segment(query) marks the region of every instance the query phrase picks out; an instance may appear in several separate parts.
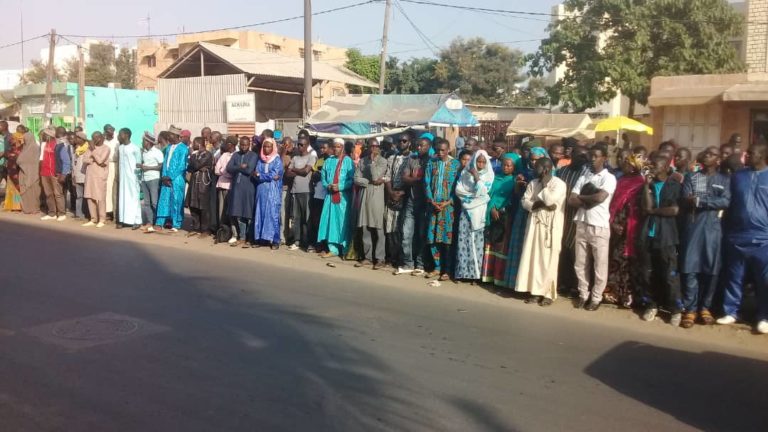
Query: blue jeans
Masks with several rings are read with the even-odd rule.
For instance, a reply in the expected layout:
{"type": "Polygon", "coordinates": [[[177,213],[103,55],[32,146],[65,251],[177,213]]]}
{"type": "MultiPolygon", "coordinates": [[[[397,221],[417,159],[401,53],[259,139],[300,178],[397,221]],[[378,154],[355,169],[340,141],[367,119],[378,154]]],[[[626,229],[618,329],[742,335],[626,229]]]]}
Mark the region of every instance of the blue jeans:
{"type": "Polygon", "coordinates": [[[74,213],[76,218],[81,218],[81,219],[85,217],[85,213],[84,209],[87,209],[87,203],[84,208],[83,202],[84,188],[84,183],[75,183],[73,188],[74,196],[74,213]]]}
{"type": "Polygon", "coordinates": [[[758,305],[757,320],[768,320],[768,246],[758,247],[745,253],[727,240],[724,244],[727,260],[721,276],[724,283],[724,295],[723,310],[726,315],[736,317],[741,304],[743,293],[743,284],[746,269],[750,270],[754,279],[758,305]]]}
{"type": "Polygon", "coordinates": [[[252,227],[253,225],[251,219],[241,217],[237,217],[237,228],[238,240],[244,240],[248,241],[252,240],[252,227]]]}
{"type": "Polygon", "coordinates": [[[426,222],[425,203],[414,203],[412,198],[406,200],[403,211],[402,236],[402,260],[405,267],[409,268],[424,269],[424,253],[426,238],[426,222]]]}
{"type": "Polygon", "coordinates": [[[144,224],[154,224],[157,213],[157,208],[160,183],[159,178],[154,180],[144,181],[141,182],[141,190],[143,195],[142,206],[142,218],[144,224]]]}
{"type": "Polygon", "coordinates": [[[705,309],[710,311],[714,294],[716,290],[718,279],[717,275],[689,273],[684,275],[684,280],[685,288],[683,294],[683,309],[687,312],[698,312],[705,309]]]}

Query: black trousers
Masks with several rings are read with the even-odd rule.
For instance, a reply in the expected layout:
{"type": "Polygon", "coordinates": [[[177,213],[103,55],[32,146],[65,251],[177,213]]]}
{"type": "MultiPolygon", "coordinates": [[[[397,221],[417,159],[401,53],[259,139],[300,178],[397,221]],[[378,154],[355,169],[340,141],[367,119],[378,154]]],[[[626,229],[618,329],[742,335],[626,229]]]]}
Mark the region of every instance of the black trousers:
{"type": "Polygon", "coordinates": [[[309,238],[310,244],[317,245],[317,241],[320,221],[324,204],[324,199],[311,198],[310,203],[310,208],[309,231],[309,238]]]}
{"type": "Polygon", "coordinates": [[[299,247],[306,248],[309,246],[309,223],[310,211],[309,207],[310,197],[310,193],[291,193],[292,203],[292,213],[293,225],[292,236],[294,243],[298,243],[299,247]]]}
{"type": "Polygon", "coordinates": [[[209,229],[210,212],[209,209],[190,208],[190,212],[192,220],[190,231],[196,231],[202,234],[209,229]]]}
{"type": "Polygon", "coordinates": [[[560,253],[558,273],[559,285],[558,289],[562,295],[571,295],[578,287],[578,280],[575,271],[575,248],[563,248],[560,253]]]}
{"type": "Polygon", "coordinates": [[[657,308],[661,306],[668,309],[672,313],[679,313],[683,311],[680,275],[678,269],[678,254],[676,244],[667,247],[657,248],[639,248],[638,272],[639,292],[641,300],[647,308],[657,308]]]}
{"type": "Polygon", "coordinates": [[[402,258],[401,248],[402,238],[402,232],[398,230],[398,231],[391,233],[385,234],[386,242],[386,247],[387,261],[396,267],[403,265],[402,258]]]}

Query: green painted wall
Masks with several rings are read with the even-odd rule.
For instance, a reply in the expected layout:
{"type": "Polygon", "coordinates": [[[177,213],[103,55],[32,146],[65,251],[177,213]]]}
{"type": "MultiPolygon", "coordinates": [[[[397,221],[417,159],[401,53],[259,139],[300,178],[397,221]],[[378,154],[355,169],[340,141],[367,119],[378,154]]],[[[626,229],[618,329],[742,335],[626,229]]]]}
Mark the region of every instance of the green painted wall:
{"type": "MultiPolygon", "coordinates": [[[[118,130],[124,127],[131,129],[134,143],[139,143],[144,131],[153,131],[157,118],[157,93],[153,91],[118,89],[85,86],[86,115],[85,122],[85,131],[89,135],[95,131],[102,131],[104,124],[111,124],[118,130]]],[[[14,91],[14,96],[21,101],[21,111],[22,121],[36,136],[43,127],[44,121],[42,112],[45,90],[45,85],[29,85],[17,87],[14,91]]],[[[78,86],[74,83],[56,83],[53,87],[53,113],[52,122],[54,126],[63,126],[70,130],[74,129],[74,123],[78,110],[78,86]]]]}
{"type": "Polygon", "coordinates": [[[85,91],[86,114],[85,129],[89,136],[92,132],[102,130],[105,124],[110,124],[118,130],[125,127],[129,128],[133,134],[132,142],[139,143],[145,131],[153,132],[157,117],[157,92],[151,91],[117,89],[86,86],[85,91]]]}

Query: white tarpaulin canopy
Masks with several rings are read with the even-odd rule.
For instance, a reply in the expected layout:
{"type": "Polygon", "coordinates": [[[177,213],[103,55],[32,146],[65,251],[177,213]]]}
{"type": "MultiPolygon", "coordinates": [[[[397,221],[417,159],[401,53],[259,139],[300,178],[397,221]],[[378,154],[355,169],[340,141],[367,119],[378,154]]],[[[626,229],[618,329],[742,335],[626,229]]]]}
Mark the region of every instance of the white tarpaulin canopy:
{"type": "Polygon", "coordinates": [[[519,113],[508,128],[507,135],[524,135],[545,136],[565,138],[571,137],[579,139],[594,139],[595,135],[595,131],[592,127],[592,120],[588,114],[556,114],[534,113],[519,113]]]}
{"type": "Polygon", "coordinates": [[[354,139],[397,134],[409,128],[422,129],[433,127],[457,127],[476,126],[479,122],[458,96],[451,94],[431,94],[411,95],[389,94],[384,95],[372,94],[337,96],[326,103],[306,121],[305,127],[312,133],[321,137],[344,137],[354,139]]]}

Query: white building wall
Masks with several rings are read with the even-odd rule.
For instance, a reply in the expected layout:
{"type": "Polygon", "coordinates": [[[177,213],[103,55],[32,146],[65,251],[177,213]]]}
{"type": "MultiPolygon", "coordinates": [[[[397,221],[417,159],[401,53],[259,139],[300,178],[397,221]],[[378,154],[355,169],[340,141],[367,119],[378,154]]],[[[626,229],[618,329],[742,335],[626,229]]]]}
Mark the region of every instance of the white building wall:
{"type": "Polygon", "coordinates": [[[8,70],[0,70],[0,90],[10,90],[14,88],[20,84],[20,77],[24,70],[18,69],[10,69],[8,70]]]}

